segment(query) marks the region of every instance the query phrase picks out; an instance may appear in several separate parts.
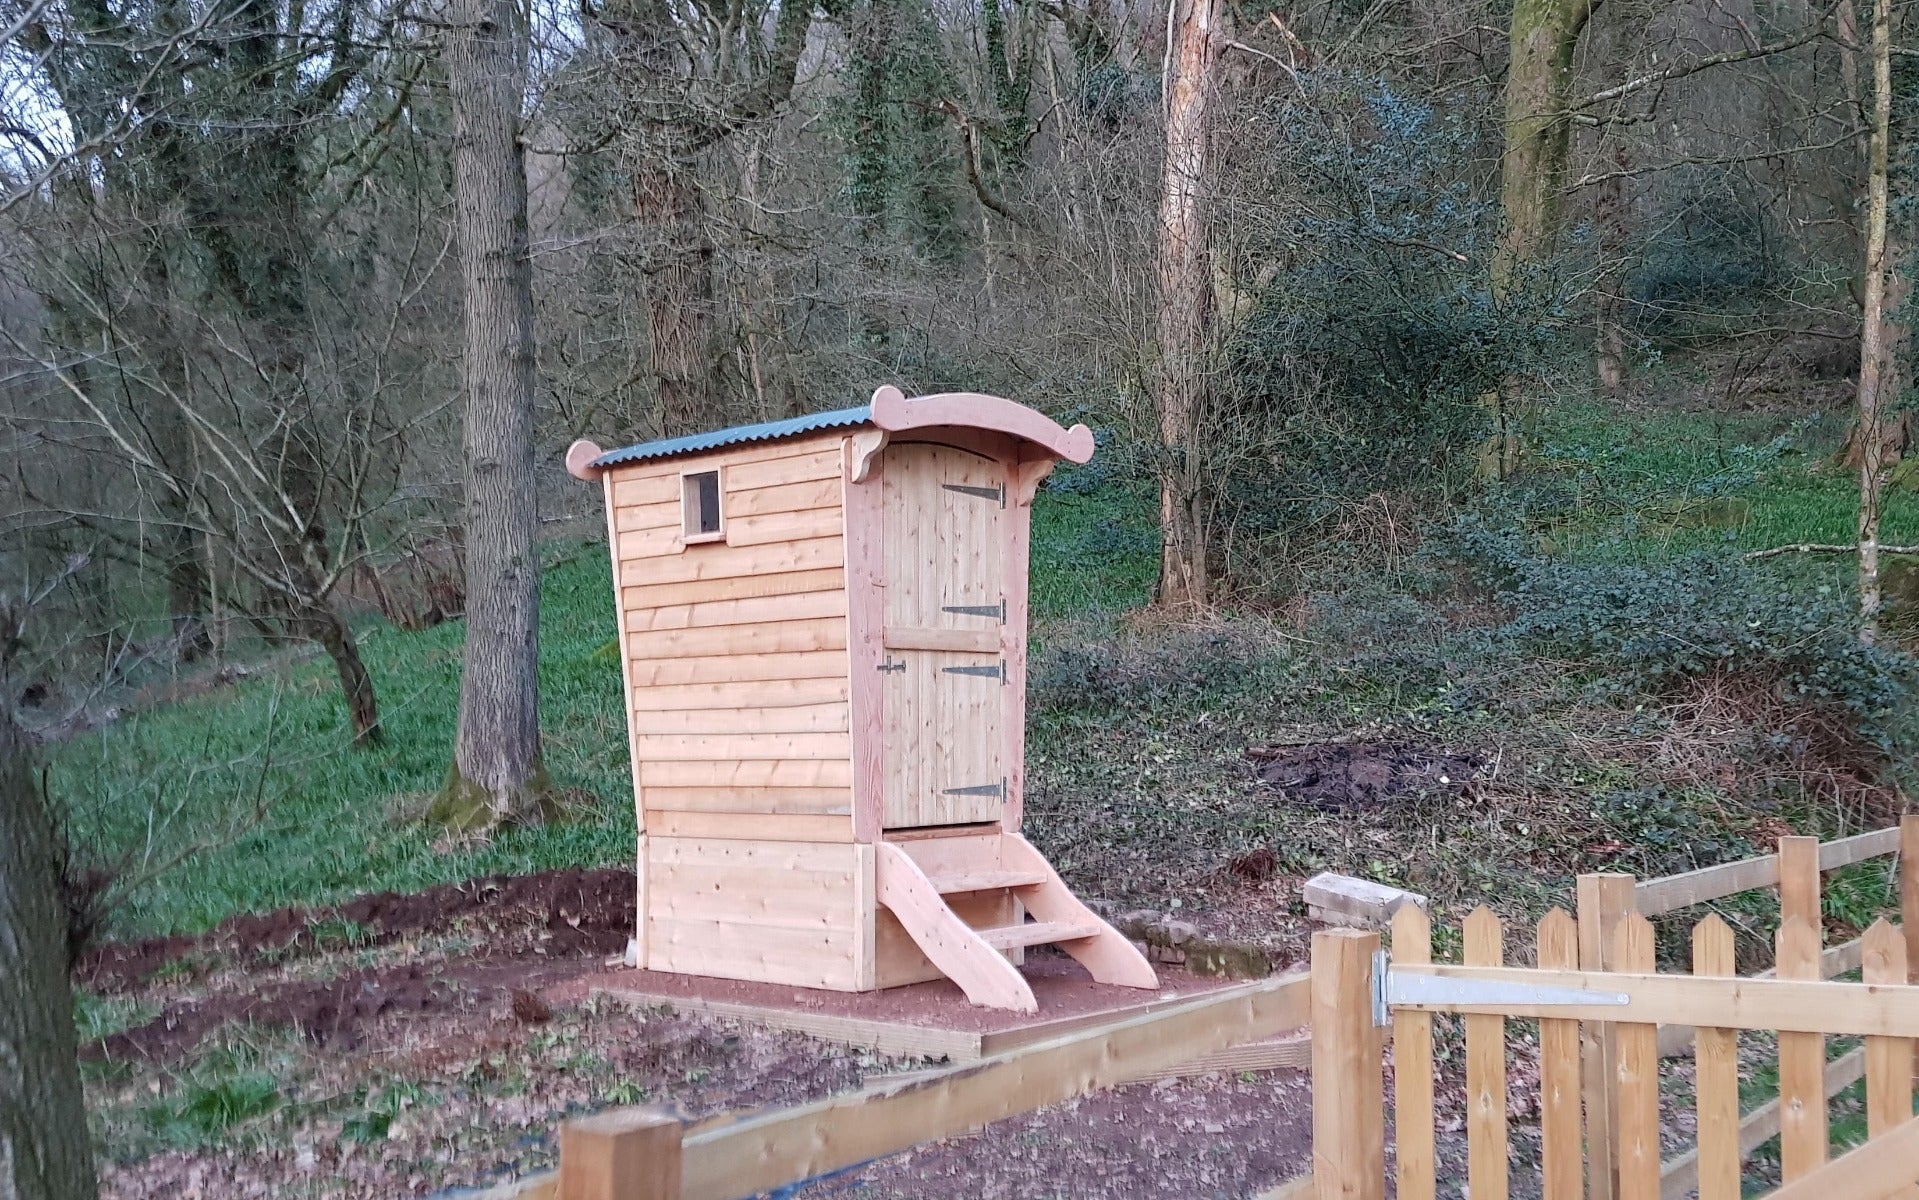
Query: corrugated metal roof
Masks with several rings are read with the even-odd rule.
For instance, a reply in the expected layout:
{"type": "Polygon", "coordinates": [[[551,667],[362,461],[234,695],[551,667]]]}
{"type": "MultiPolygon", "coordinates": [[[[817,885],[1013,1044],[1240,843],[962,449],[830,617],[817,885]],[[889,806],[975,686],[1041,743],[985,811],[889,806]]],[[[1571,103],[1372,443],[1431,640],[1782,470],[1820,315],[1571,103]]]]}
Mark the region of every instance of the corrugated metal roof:
{"type": "Polygon", "coordinates": [[[645,443],[604,453],[589,465],[594,468],[605,468],[638,461],[663,459],[741,443],[781,439],[819,430],[862,425],[871,421],[870,405],[818,413],[785,420],[731,428],[645,443]]]}

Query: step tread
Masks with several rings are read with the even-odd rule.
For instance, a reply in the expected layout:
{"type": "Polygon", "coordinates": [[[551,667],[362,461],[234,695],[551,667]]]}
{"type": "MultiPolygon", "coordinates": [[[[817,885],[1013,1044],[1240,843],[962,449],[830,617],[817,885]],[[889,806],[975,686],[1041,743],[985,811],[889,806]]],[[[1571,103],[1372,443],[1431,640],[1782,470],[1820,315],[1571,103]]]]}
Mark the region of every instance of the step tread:
{"type": "Polygon", "coordinates": [[[1068,922],[1033,922],[1031,923],[976,930],[977,935],[990,946],[1000,950],[1068,941],[1095,936],[1102,931],[1099,924],[1068,922]]]}
{"type": "Polygon", "coordinates": [[[1049,877],[1042,872],[1013,870],[959,872],[944,876],[929,874],[929,879],[942,895],[979,891],[1036,886],[1046,883],[1049,877]]]}

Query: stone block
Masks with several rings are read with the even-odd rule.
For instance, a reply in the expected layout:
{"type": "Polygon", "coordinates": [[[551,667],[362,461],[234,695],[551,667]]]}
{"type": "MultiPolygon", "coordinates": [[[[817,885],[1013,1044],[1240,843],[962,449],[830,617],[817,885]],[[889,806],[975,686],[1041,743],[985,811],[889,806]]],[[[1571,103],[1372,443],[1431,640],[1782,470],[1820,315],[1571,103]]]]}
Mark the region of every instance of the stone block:
{"type": "Polygon", "coordinates": [[[1428,898],[1419,894],[1361,879],[1325,871],[1307,881],[1302,887],[1301,896],[1307,906],[1309,917],[1320,922],[1357,928],[1384,929],[1401,907],[1411,904],[1424,910],[1429,908],[1428,898]]]}

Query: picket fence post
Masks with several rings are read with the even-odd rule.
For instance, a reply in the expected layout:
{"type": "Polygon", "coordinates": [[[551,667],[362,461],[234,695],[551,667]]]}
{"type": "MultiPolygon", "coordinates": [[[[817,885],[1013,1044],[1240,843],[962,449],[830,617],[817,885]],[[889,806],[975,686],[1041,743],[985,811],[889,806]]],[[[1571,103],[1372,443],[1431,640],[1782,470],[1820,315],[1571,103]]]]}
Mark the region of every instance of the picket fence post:
{"type": "Polygon", "coordinates": [[[1314,933],[1311,960],[1311,1026],[1313,1033],[1313,1170],[1318,1200],[1384,1200],[1386,1193],[1383,1046],[1383,1031],[1374,1023],[1373,970],[1381,939],[1375,931],[1331,930],[1314,933]]]}

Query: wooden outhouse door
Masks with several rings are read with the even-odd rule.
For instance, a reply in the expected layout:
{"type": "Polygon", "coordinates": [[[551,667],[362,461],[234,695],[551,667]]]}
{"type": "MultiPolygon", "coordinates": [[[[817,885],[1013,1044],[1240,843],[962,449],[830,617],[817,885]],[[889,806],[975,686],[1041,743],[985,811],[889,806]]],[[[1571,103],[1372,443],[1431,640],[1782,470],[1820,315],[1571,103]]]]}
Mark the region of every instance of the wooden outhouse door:
{"type": "Polygon", "coordinates": [[[1006,617],[1007,477],[1003,463],[962,449],[922,442],[889,445],[883,467],[884,672],[884,827],[904,828],[998,821],[1006,798],[1006,663],[1002,644],[1006,617]]]}

